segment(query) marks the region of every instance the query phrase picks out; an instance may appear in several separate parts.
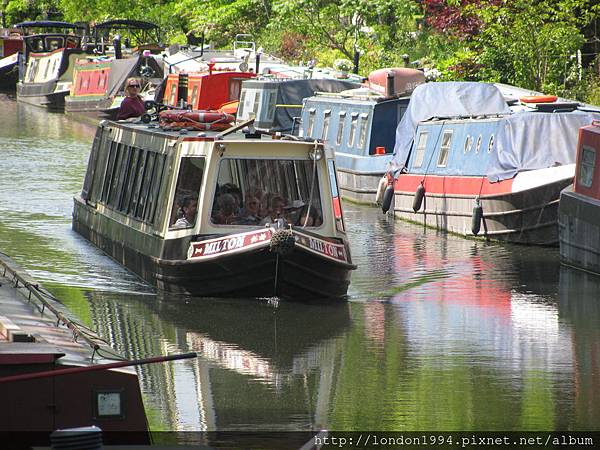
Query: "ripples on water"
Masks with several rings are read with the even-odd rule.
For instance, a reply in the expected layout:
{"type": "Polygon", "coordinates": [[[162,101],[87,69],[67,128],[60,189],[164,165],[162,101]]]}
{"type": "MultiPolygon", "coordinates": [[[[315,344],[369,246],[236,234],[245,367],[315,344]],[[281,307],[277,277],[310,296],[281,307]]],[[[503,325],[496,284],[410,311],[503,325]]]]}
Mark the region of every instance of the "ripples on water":
{"type": "Polygon", "coordinates": [[[353,257],[359,268],[353,275],[349,303],[321,305],[243,299],[237,300],[192,299],[157,296],[149,287],[70,230],[72,197],[81,187],[94,129],[61,116],[2,100],[0,119],[5,126],[0,132],[0,247],[47,285],[70,309],[130,358],[194,351],[199,353],[198,359],[143,367],[139,372],[150,423],[154,430],[293,430],[323,427],[341,430],[486,430],[595,429],[599,423],[600,315],[598,278],[559,267],[557,250],[494,244],[452,236],[387,218],[379,210],[345,203],[346,223],[351,241],[353,257]]]}

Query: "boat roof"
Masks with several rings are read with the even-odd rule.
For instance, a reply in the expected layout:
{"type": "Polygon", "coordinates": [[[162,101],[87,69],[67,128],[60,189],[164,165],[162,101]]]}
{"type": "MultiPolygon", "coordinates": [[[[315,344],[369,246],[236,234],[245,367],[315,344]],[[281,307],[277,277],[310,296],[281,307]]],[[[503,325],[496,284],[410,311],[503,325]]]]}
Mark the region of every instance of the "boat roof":
{"type": "Polygon", "coordinates": [[[126,29],[135,28],[147,30],[150,29],[157,29],[160,27],[158,25],[151,22],[143,21],[139,20],[121,19],[116,19],[104,22],[103,22],[94,26],[95,29],[126,29]]]}
{"type": "Polygon", "coordinates": [[[16,24],[15,27],[20,28],[64,28],[81,29],[85,29],[85,26],[78,24],[71,23],[67,22],[57,21],[27,21],[16,24]]]}

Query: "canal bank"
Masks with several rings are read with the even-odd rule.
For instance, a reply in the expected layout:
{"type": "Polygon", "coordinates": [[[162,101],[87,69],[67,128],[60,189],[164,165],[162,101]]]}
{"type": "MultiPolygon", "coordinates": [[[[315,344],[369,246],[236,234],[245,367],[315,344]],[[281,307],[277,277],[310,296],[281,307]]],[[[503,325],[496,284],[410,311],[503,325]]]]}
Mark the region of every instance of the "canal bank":
{"type": "Polygon", "coordinates": [[[358,267],[352,277],[349,302],[331,309],[323,306],[263,300],[204,300],[156,295],[152,289],[71,231],[72,196],[80,190],[94,130],[65,117],[3,100],[0,117],[6,126],[0,133],[0,245],[88,325],[98,331],[120,353],[131,359],[179,351],[199,351],[198,360],[139,368],[142,393],[151,429],[170,431],[302,430],[317,427],[347,431],[372,429],[385,430],[594,430],[600,422],[600,390],[597,385],[600,311],[596,303],[600,285],[596,278],[559,268],[558,250],[472,241],[386,218],[378,209],[345,203],[345,216],[353,258],[358,267]]]}

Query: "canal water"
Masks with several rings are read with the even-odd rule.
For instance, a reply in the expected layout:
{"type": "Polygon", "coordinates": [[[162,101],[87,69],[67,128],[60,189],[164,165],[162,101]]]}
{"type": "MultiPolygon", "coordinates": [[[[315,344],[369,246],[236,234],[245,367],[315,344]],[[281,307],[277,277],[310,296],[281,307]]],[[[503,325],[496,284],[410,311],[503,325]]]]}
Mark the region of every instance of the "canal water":
{"type": "Polygon", "coordinates": [[[140,381],[152,430],[196,431],[257,430],[281,431],[310,429],[403,431],[592,430],[600,425],[600,279],[559,266],[557,249],[490,244],[448,235],[384,217],[377,209],[345,203],[345,217],[357,269],[353,275],[349,302],[321,305],[247,299],[231,300],[190,299],[157,295],[152,289],[71,230],[72,196],[80,190],[94,129],[59,114],[53,114],[4,99],[0,103],[0,247],[49,288],[85,324],[97,330],[113,347],[131,359],[194,351],[198,359],[139,367],[140,381]]]}

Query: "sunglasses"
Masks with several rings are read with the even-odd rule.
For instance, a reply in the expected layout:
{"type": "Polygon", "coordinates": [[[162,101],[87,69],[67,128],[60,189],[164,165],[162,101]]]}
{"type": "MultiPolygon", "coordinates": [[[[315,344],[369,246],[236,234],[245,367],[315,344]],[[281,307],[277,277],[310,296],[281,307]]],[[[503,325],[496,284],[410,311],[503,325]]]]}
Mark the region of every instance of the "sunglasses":
{"type": "Polygon", "coordinates": [[[138,88],[141,86],[138,84],[131,84],[129,85],[127,86],[129,87],[133,87],[138,88]]]}

